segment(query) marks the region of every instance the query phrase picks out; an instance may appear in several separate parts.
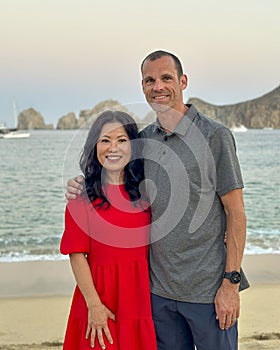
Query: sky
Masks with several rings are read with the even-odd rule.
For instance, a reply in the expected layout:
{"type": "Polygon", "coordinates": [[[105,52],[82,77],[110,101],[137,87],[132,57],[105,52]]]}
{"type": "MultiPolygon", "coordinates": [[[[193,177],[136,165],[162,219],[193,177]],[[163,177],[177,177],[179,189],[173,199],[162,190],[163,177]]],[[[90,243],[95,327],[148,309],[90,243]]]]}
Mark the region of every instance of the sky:
{"type": "Polygon", "coordinates": [[[173,53],[178,56],[189,79],[189,86],[184,92],[185,101],[191,97],[198,97],[210,103],[220,105],[236,103],[256,98],[276,88],[279,84],[280,40],[280,0],[237,0],[233,1],[221,0],[140,0],[136,2],[131,0],[0,0],[0,123],[5,123],[10,126],[14,125],[13,101],[16,101],[17,112],[32,107],[43,115],[46,123],[52,123],[56,126],[58,119],[71,111],[78,115],[81,110],[93,108],[97,103],[109,99],[114,99],[125,105],[142,104],[146,101],[142,93],[140,67],[143,58],[152,51],[162,49],[173,53]]]}

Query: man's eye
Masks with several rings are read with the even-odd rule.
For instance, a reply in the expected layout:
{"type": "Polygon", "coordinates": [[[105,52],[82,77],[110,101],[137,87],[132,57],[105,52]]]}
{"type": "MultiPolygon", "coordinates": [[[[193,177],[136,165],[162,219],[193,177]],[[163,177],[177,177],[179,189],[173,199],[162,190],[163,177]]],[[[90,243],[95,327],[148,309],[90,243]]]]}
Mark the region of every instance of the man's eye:
{"type": "Polygon", "coordinates": [[[171,80],[171,77],[170,76],[166,76],[165,78],[164,76],[164,80],[171,80]]]}
{"type": "Polygon", "coordinates": [[[146,84],[150,84],[153,83],[153,79],[147,79],[146,82],[146,84]]]}

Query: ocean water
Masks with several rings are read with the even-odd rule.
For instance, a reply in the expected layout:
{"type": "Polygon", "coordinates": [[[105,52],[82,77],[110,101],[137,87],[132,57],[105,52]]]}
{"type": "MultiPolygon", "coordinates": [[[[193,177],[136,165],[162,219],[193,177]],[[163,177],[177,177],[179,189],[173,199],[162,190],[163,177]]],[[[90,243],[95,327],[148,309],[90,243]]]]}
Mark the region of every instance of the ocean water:
{"type": "MultiPolygon", "coordinates": [[[[1,176],[0,187],[0,261],[50,260],[65,259],[59,252],[59,244],[63,228],[65,203],[64,196],[66,180],[80,173],[78,163],[80,152],[86,136],[87,131],[31,131],[30,139],[0,139],[0,159],[1,165],[0,172],[1,176]]],[[[250,130],[244,133],[234,133],[245,185],[244,195],[247,218],[247,235],[246,254],[262,254],[271,253],[280,254],[280,199],[279,186],[280,164],[279,158],[280,142],[280,130],[250,130]]]]}

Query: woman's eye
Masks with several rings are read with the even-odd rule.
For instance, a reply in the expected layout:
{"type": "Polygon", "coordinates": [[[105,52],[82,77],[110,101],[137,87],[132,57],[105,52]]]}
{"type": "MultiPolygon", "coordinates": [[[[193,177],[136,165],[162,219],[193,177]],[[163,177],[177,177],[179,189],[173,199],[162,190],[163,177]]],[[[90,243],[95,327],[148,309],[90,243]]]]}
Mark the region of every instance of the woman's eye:
{"type": "Polygon", "coordinates": [[[122,143],[127,142],[127,139],[120,139],[119,141],[122,143]]]}
{"type": "Polygon", "coordinates": [[[106,139],[103,139],[99,142],[104,143],[108,143],[110,141],[106,139]]]}

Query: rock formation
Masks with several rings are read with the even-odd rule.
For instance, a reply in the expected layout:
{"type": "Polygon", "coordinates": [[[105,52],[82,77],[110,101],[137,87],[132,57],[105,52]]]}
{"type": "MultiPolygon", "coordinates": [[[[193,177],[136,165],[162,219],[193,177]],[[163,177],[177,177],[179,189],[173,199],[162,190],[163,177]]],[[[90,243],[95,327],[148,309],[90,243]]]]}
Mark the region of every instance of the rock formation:
{"type": "Polygon", "coordinates": [[[29,108],[29,109],[22,111],[18,116],[18,124],[17,128],[21,130],[36,129],[53,129],[53,125],[51,124],[46,125],[44,121],[44,119],[42,115],[34,109],[33,108],[29,108]]]}
{"type": "Polygon", "coordinates": [[[276,128],[280,128],[280,85],[277,88],[266,94],[258,98],[236,104],[220,106],[210,104],[198,98],[190,98],[187,103],[193,103],[199,111],[220,122],[229,127],[243,125],[248,128],[262,128],[267,127],[276,128]]]}
{"type": "Polygon", "coordinates": [[[89,128],[92,124],[96,117],[102,112],[106,110],[118,110],[123,111],[129,114],[137,119],[132,113],[128,111],[126,107],[120,104],[118,101],[109,99],[111,100],[106,100],[99,103],[94,107],[90,110],[81,110],[78,120],[77,125],[78,123],[78,127],[87,128],[89,128]]]}
{"type": "Polygon", "coordinates": [[[76,129],[78,125],[77,119],[76,118],[75,113],[71,112],[66,115],[62,117],[58,120],[57,129],[76,129]]]}

